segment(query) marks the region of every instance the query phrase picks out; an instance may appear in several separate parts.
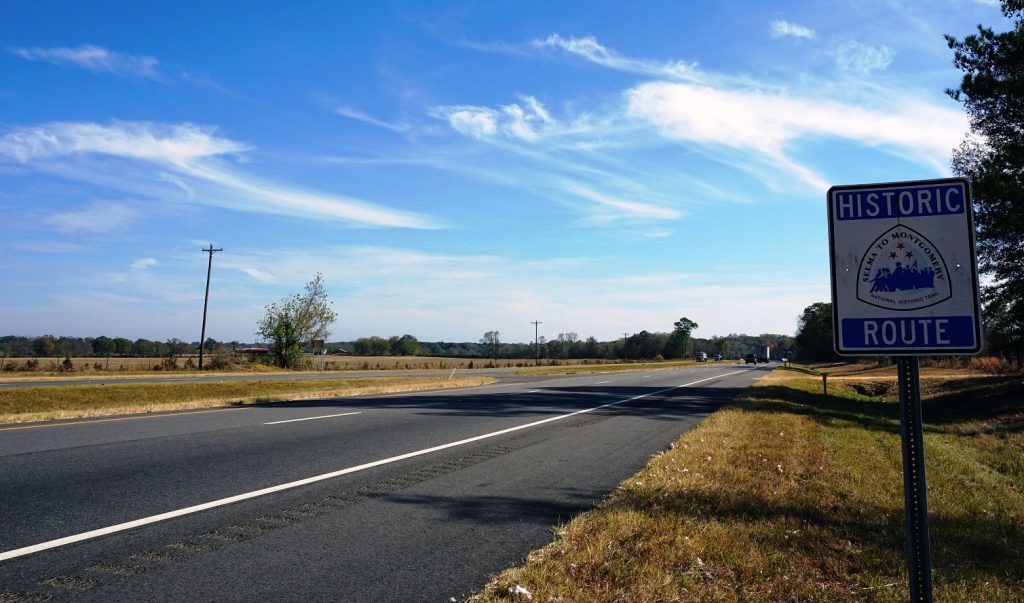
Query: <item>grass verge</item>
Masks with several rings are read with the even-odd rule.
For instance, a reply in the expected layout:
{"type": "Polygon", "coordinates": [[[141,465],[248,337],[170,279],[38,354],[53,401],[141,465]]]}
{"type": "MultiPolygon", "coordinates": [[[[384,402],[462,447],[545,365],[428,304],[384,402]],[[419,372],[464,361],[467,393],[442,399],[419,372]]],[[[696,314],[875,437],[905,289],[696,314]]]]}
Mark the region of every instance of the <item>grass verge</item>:
{"type": "MultiPolygon", "coordinates": [[[[879,388],[879,380],[829,382],[829,399],[821,395],[821,379],[799,371],[779,369],[688,433],[623,484],[596,509],[557,529],[555,542],[527,557],[525,565],[500,573],[474,600],[590,601],[904,601],[908,598],[899,427],[895,388],[879,388]]],[[[938,601],[1023,601],[1024,593],[1024,387],[1020,376],[923,379],[925,439],[935,596],[938,601]]]]}
{"type": "Polygon", "coordinates": [[[484,377],[443,378],[427,377],[395,377],[391,378],[365,378],[274,381],[257,380],[213,383],[201,382],[142,384],[121,384],[37,387],[0,390],[0,423],[12,423],[210,407],[225,405],[384,394],[474,386],[494,383],[495,379],[484,377]]]}

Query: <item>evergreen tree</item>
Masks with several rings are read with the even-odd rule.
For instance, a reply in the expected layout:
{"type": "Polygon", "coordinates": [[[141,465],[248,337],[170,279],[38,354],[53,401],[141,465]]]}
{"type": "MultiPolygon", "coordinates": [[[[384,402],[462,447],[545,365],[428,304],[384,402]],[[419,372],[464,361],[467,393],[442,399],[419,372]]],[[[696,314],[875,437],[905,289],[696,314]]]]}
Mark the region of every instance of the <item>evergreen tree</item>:
{"type": "Polygon", "coordinates": [[[963,103],[971,122],[971,134],[953,154],[953,170],[971,181],[974,196],[980,269],[994,279],[983,291],[986,312],[999,320],[986,320],[986,327],[1000,331],[990,335],[989,342],[1003,342],[1007,349],[993,351],[1014,353],[1020,366],[1024,336],[1024,269],[1024,214],[1020,211],[1024,193],[1024,0],[1002,0],[1002,12],[1011,22],[1011,28],[1001,34],[979,24],[977,33],[960,40],[946,35],[947,43],[954,52],[954,64],[965,73],[959,88],[946,91],[951,97],[963,103]]]}

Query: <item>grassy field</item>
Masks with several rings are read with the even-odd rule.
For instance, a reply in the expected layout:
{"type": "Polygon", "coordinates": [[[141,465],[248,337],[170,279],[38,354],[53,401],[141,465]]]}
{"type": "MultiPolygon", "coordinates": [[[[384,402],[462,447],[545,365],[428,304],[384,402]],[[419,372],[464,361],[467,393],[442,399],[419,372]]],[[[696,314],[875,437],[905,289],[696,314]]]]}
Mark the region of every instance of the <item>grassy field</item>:
{"type": "MultiPolygon", "coordinates": [[[[165,358],[70,358],[72,370],[62,370],[64,358],[9,358],[4,361],[0,379],[4,380],[56,378],[137,376],[141,374],[166,375],[181,375],[200,374],[194,367],[198,360],[195,356],[178,358],[175,365],[168,366],[165,358]],[[35,360],[35,369],[27,370],[27,364],[35,360]]],[[[534,361],[527,359],[504,359],[408,356],[335,356],[316,357],[316,367],[329,371],[383,370],[467,370],[489,368],[520,368],[535,367],[534,361]]],[[[272,372],[284,370],[242,357],[241,362],[226,363],[226,367],[216,372],[272,372]]],[[[616,361],[587,359],[549,360],[541,360],[541,367],[588,366],[616,365],[616,361]]],[[[314,370],[313,356],[306,356],[307,370],[314,370]]],[[[638,364],[623,364],[630,370],[638,370],[638,364]]],[[[217,360],[214,354],[210,362],[217,360]]]]}
{"type": "MultiPolygon", "coordinates": [[[[647,467],[624,483],[597,508],[558,528],[554,542],[529,556],[524,565],[498,575],[477,598],[483,601],[527,600],[538,601],[905,601],[908,597],[896,376],[892,367],[832,366],[828,398],[823,397],[821,377],[809,369],[779,369],[651,460],[647,467]]],[[[931,367],[923,371],[925,439],[935,596],[940,601],[1024,601],[1024,375],[994,376],[931,367]]]]}
{"type": "Polygon", "coordinates": [[[492,378],[480,377],[430,378],[426,377],[390,377],[386,378],[364,378],[273,381],[245,381],[227,382],[89,385],[21,388],[0,390],[0,423],[13,423],[210,407],[235,404],[371,395],[474,386],[495,382],[492,378]]]}

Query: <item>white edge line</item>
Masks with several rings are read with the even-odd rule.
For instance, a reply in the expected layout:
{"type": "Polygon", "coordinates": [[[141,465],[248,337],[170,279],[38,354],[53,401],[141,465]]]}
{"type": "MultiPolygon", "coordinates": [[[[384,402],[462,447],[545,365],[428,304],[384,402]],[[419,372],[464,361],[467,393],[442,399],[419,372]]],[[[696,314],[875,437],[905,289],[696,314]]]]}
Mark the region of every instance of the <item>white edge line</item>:
{"type": "Polygon", "coordinates": [[[263,425],[272,425],[295,422],[329,418],[330,418],[362,414],[360,410],[356,412],[352,412],[329,415],[321,416],[309,417],[287,420],[276,421],[263,423],[263,425]]]}
{"type": "Polygon", "coordinates": [[[139,527],[286,490],[392,463],[490,438],[610,407],[704,382],[744,372],[745,370],[723,374],[601,405],[509,428],[403,454],[295,481],[208,502],[98,529],[0,553],[0,561],[3,561],[139,527]]]}

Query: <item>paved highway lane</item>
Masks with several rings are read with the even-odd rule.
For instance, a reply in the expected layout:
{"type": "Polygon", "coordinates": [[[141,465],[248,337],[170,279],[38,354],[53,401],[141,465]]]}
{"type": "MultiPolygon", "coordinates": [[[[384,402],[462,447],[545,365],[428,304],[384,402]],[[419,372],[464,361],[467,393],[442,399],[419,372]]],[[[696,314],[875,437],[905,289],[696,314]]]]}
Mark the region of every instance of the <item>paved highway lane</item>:
{"type": "Polygon", "coordinates": [[[80,600],[252,599],[258,597],[288,600],[441,600],[465,596],[496,572],[551,540],[550,527],[592,506],[680,434],[761,375],[765,369],[715,365],[677,370],[565,377],[453,391],[159,415],[135,420],[92,422],[0,431],[0,598],[32,600],[35,596],[80,600]]]}

